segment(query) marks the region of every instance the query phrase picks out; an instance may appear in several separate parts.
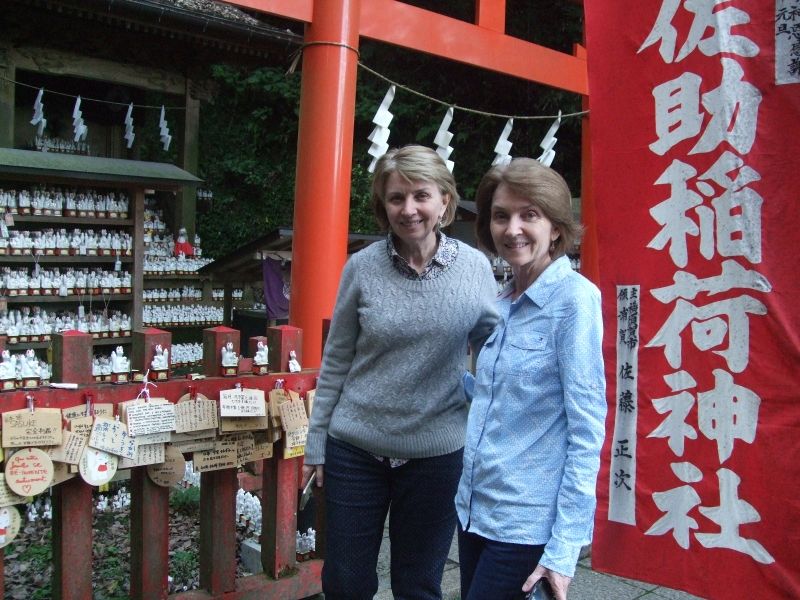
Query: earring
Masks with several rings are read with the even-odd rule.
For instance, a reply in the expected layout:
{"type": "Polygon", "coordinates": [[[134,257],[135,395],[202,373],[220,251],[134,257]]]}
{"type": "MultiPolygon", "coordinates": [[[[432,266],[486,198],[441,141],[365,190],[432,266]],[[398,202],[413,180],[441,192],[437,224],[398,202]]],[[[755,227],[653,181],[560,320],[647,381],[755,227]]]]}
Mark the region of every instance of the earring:
{"type": "Polygon", "coordinates": [[[549,252],[550,254],[554,253],[555,249],[555,241],[551,241],[550,247],[549,248],[549,252]]]}
{"type": "Polygon", "coordinates": [[[437,225],[439,229],[442,229],[443,225],[443,218],[441,215],[438,220],[438,224],[437,225]]]}

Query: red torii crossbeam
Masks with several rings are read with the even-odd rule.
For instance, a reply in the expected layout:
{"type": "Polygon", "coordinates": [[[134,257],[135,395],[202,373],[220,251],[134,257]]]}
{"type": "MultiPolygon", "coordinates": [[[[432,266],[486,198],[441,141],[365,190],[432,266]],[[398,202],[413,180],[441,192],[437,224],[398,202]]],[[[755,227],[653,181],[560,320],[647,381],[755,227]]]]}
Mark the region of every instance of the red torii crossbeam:
{"type": "MultiPolygon", "coordinates": [[[[304,366],[317,367],[321,359],[322,321],[332,313],[341,270],[346,258],[351,176],[356,78],[359,40],[361,36],[449,59],[587,96],[588,88],[585,51],[579,47],[573,56],[505,35],[506,0],[476,0],[475,25],[393,0],[230,0],[231,4],[306,23],[302,76],[295,197],[292,287],[290,322],[304,330],[304,366]]],[[[593,233],[593,207],[585,184],[581,194],[585,221],[589,223],[582,261],[589,278],[596,279],[593,233]]],[[[588,143],[584,137],[583,162],[586,170],[589,160],[588,143]]]]}

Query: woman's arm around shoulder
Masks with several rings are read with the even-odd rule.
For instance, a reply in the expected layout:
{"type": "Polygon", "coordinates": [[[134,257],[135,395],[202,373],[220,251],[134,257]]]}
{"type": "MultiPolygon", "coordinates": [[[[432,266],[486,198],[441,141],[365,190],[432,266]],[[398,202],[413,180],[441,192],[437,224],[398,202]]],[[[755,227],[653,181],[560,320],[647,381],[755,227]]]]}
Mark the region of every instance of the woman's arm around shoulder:
{"type": "Polygon", "coordinates": [[[473,352],[477,355],[485,342],[496,326],[499,316],[496,306],[497,286],[490,263],[483,253],[460,242],[461,251],[471,252],[474,266],[474,276],[476,295],[476,301],[478,305],[478,315],[474,325],[469,335],[469,341],[473,352]]]}

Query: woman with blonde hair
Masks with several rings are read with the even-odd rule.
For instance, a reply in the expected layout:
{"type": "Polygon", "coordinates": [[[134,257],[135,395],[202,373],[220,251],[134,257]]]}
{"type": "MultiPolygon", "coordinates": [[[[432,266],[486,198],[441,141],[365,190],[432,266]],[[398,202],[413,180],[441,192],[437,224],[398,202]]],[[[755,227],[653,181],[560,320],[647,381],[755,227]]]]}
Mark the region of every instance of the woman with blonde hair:
{"type": "Polygon", "coordinates": [[[409,146],[388,151],[377,163],[371,193],[377,222],[389,232],[386,238],[353,255],[344,268],[321,367],[305,452],[304,483],[314,474],[318,485],[325,487],[326,557],[321,580],[326,599],[372,600],[378,588],[376,568],[387,512],[389,516],[392,592],[397,599],[441,599],[441,577],[457,521],[452,500],[460,476],[467,410],[462,384],[468,343],[477,351],[494,328],[497,317],[494,305],[496,288],[489,262],[482,253],[444,234],[440,229],[454,220],[458,197],[455,182],[442,159],[431,148],[409,146]]]}

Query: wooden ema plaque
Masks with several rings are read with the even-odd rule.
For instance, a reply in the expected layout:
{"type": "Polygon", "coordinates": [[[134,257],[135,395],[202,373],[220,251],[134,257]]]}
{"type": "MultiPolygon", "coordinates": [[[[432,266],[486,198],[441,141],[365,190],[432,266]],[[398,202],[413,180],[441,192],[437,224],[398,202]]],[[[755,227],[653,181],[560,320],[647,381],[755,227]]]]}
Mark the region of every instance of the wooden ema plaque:
{"type": "Polygon", "coordinates": [[[50,485],[54,475],[53,463],[49,456],[42,450],[38,448],[24,448],[14,453],[6,462],[5,472],[7,485],[14,492],[22,496],[31,496],[39,494],[46,490],[50,485]]]}
{"type": "Polygon", "coordinates": [[[0,549],[4,548],[14,540],[18,533],[21,525],[21,519],[17,510],[14,506],[0,507],[0,549]]]}
{"type": "Polygon", "coordinates": [[[186,463],[182,453],[178,449],[171,445],[166,445],[164,461],[159,464],[155,464],[147,466],[147,473],[152,482],[160,486],[169,488],[175,485],[183,479],[185,472],[186,463]]]}
{"type": "Polygon", "coordinates": [[[79,464],[80,475],[87,484],[94,486],[98,486],[109,482],[116,473],[118,464],[118,457],[109,453],[95,448],[87,447],[84,451],[79,464]]]}

